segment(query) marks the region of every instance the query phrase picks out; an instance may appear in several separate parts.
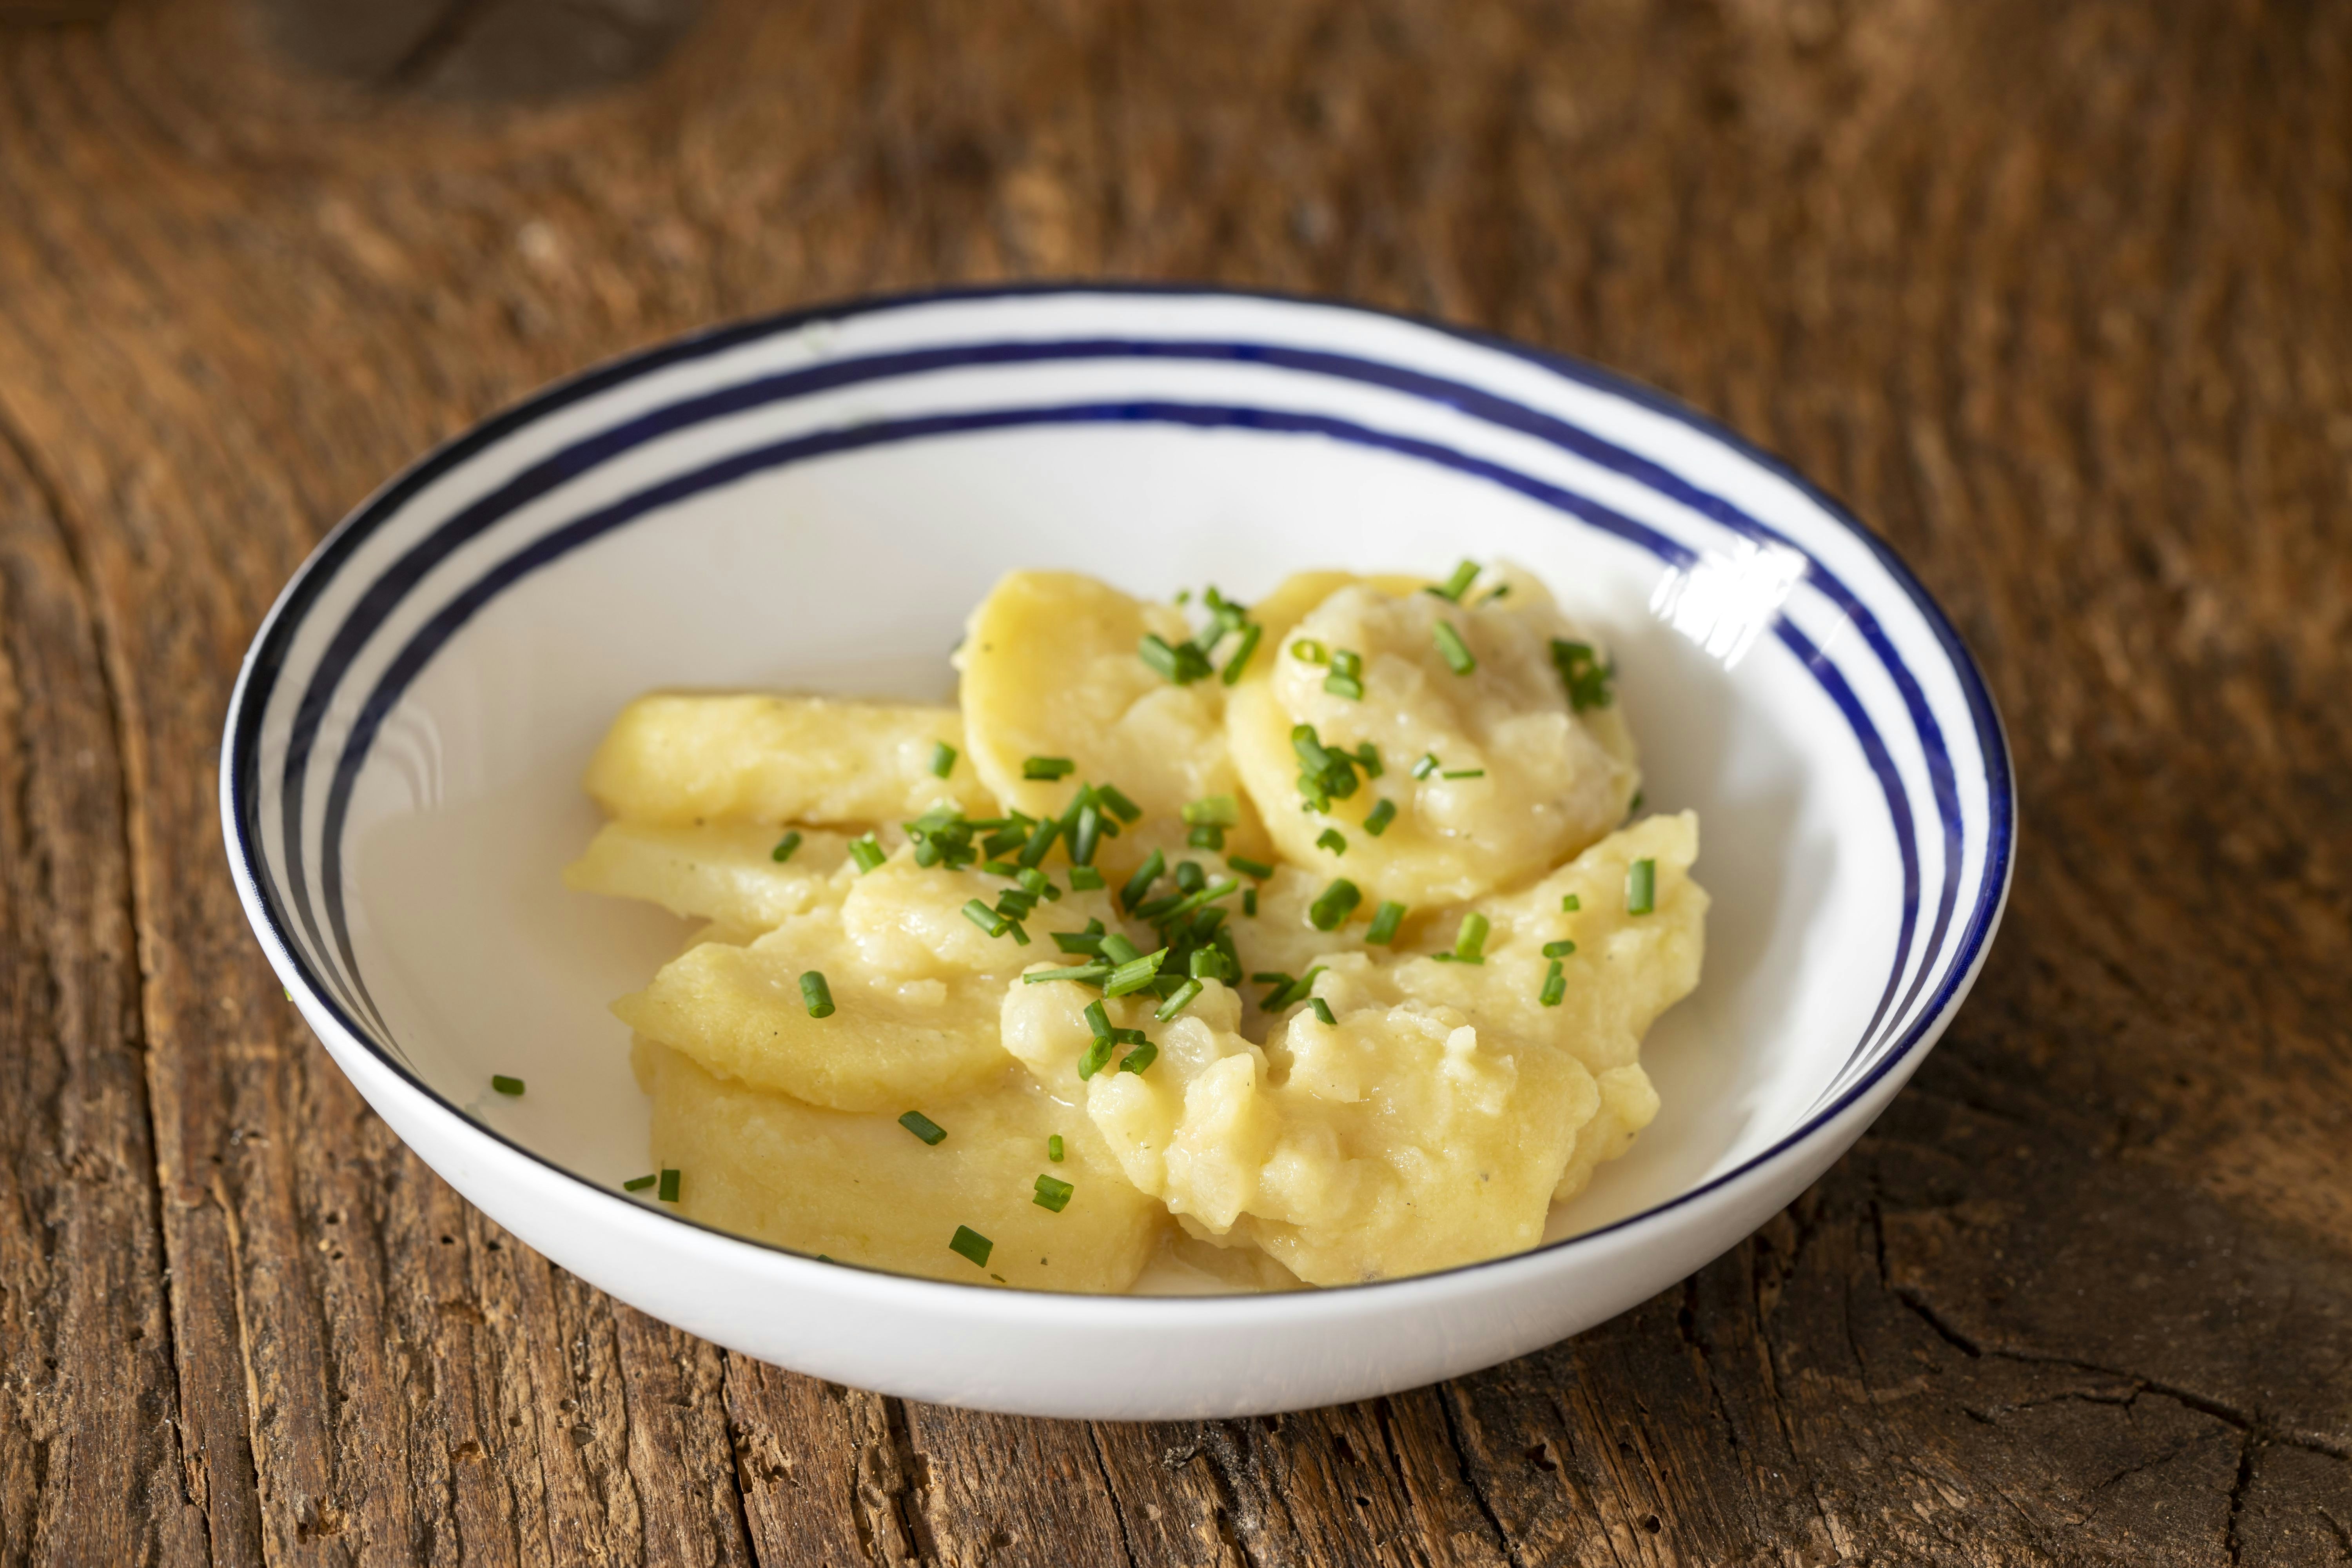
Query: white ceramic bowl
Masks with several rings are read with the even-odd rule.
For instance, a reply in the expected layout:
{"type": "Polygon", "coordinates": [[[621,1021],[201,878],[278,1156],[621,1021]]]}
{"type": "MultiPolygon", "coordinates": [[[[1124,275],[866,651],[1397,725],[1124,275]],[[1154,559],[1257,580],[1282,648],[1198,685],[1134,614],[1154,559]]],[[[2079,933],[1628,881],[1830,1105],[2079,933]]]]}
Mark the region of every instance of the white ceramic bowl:
{"type": "Polygon", "coordinates": [[[1601,1321],[1719,1255],[1816,1178],[1887,1104],[1959,1005],[1998,924],[2011,865],[2013,783],[1990,698],[1947,621],[1885,547],[1790,471],[1652,392],[1517,346],[1345,306],[1203,290],[1039,288],[856,303],[725,329],[592,372],[489,422],[416,465],[341,524],[289,585],[249,651],[226,724],[222,810],[238,891],[268,956],[334,1058],[390,1125],[469,1200],[557,1263],[643,1310],[733,1349],[825,1378],[919,1398],[1024,1414],[1122,1418],[1234,1415],[1368,1397],[1495,1363],[1601,1321]],[[647,1114],[605,1002],[641,983],[679,935],[667,915],[564,892],[558,875],[597,823],[576,783],[594,741],[625,700],[653,686],[738,687],[945,700],[961,617],[1005,568],[1075,567],[1149,596],[1210,581],[1245,600],[1310,564],[1443,574],[1462,554],[1521,561],[1612,637],[1654,807],[1697,807],[1712,911],[1702,985],[1654,1030],[1644,1055],[1665,1103],[1656,1122],[1527,1254],[1397,1282],[1273,1296],[1091,1299],[937,1283],[824,1262],[698,1226],[619,1189],[646,1165],[647,1114]],[[492,1072],[526,1078],[523,1099],[491,1094],[492,1072]]]}

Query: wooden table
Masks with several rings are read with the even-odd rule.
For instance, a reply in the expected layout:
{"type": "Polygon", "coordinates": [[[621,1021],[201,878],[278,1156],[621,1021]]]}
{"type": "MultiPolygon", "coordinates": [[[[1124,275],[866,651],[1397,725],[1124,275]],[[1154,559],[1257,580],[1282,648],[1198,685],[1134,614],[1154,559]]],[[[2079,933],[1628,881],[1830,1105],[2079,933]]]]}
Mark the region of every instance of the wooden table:
{"type": "MultiPolygon", "coordinates": [[[[485,36],[585,14],[522,1],[457,7],[420,35],[310,37],[228,0],[132,3],[99,27],[0,32],[0,1561],[14,1563],[2313,1563],[2352,1558],[2352,6],[2117,0],[1625,0],[1468,6],[1438,0],[715,5],[650,76],[551,104],[508,102],[485,36]],[[1885,532],[1952,611],[1996,686],[2018,757],[2025,837],[2006,931],[1965,1013],[1882,1123],[1802,1201],[1685,1285],[1572,1342],[1446,1386],[1281,1419],[1145,1426],[1047,1424],[916,1406],[742,1362],[622,1309],[523,1249],[452,1195],[368,1113],[285,1003],[233,899],[215,825],[216,737],[237,658],[275,592],[323,530],[400,462],[551,376],[688,327],[816,299],[950,280],[1092,275],[1212,279],[1358,297],[1576,351],[1670,388],[1796,460],[1885,532]]],[[[646,8],[614,4],[598,24],[627,46],[646,8]]]]}

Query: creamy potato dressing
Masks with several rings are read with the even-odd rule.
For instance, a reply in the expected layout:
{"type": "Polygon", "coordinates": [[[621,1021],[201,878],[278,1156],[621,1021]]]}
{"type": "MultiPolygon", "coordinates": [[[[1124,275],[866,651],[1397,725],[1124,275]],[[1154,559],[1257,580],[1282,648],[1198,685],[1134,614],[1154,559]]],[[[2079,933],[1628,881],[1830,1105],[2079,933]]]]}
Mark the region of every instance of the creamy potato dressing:
{"type": "Polygon", "coordinates": [[[630,705],[596,756],[588,787],[614,817],[565,875],[581,890],[646,900],[709,925],[615,1012],[635,1030],[659,1165],[681,1173],[679,1208],[693,1217],[812,1253],[942,1279],[1069,1290],[1125,1291],[1145,1275],[1188,1289],[1270,1289],[1388,1279],[1522,1250],[1539,1240],[1548,1211],[1622,1152],[1659,1110],[1639,1048],[1654,1017],[1697,984],[1706,896],[1689,875],[1698,839],[1690,813],[1623,823],[1640,776],[1601,641],[1564,618],[1538,582],[1505,567],[1441,598],[1423,580],[1303,574],[1221,629],[1068,573],[1013,573],[975,612],[960,653],[961,710],[765,697],[655,695],[630,705]],[[1130,811],[1090,814],[1095,888],[1073,884],[1074,829],[1018,878],[1018,843],[1076,813],[1086,785],[1113,785],[1130,811]],[[1170,944],[1192,952],[1197,984],[1106,995],[1110,964],[1170,944]],[[1160,875],[1129,901],[1118,890],[1156,852],[1160,875]],[[1326,766],[1324,788],[1304,774],[1318,746],[1355,760],[1326,766]],[[1250,660],[1223,679],[1245,624],[1260,628],[1250,660]],[[816,1016],[803,977],[822,973],[834,1007],[816,1016]],[[909,1110],[946,1131],[934,1144],[900,1123],[909,1110]],[[1206,655],[1171,681],[1166,649],[1206,655]],[[1191,890],[1223,917],[1166,909],[1191,890]],[[1649,907],[1628,908],[1638,865],[1649,907]]]}

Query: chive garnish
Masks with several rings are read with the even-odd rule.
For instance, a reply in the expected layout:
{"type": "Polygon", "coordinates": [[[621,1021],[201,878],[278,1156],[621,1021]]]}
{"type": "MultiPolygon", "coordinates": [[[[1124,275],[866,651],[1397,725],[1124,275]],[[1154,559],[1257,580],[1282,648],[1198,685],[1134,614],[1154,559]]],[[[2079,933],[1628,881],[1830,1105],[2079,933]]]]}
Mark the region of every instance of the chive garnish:
{"type": "Polygon", "coordinates": [[[1100,984],[1108,978],[1113,970],[1108,964],[1094,964],[1056,968],[1028,972],[1023,977],[1025,984],[1040,984],[1053,981],[1065,980],[1084,984],[1100,984]]]}
{"type": "Polygon", "coordinates": [[[1449,780],[1480,778],[1486,776],[1486,770],[1482,769],[1445,770],[1439,774],[1441,778],[1449,780]]]}
{"type": "Polygon", "coordinates": [[[1571,892],[1563,895],[1560,907],[1564,912],[1573,912],[1580,911],[1581,907],[1580,895],[1571,892]]]}
{"type": "Polygon", "coordinates": [[[1628,804],[1627,814],[1629,817],[1642,810],[1645,801],[1645,791],[1638,789],[1628,804]]]}
{"type": "Polygon", "coordinates": [[[808,1016],[814,1019],[832,1016],[835,1010],[835,1005],[831,995],[826,979],[821,972],[814,970],[801,973],[798,984],[805,1003],[808,1016]]]}
{"type": "Polygon", "coordinates": [[[1068,872],[1068,882],[1073,890],[1100,890],[1107,885],[1101,872],[1091,866],[1075,866],[1068,872]]]}
{"type": "Polygon", "coordinates": [[[640,1192],[654,1186],[659,1178],[656,1174],[650,1173],[625,1181],[622,1184],[625,1192],[640,1192]]]}
{"type": "Polygon", "coordinates": [[[1459,563],[1452,574],[1444,584],[1428,586],[1423,591],[1450,602],[1458,603],[1476,578],[1479,569],[1475,562],[1466,558],[1459,563]]]}
{"type": "Polygon", "coordinates": [[[1055,1213],[1063,1212],[1075,1191],[1073,1184],[1041,1173],[1035,1180],[1034,1204],[1055,1213]]]}
{"type": "Polygon", "coordinates": [[[1320,1023],[1328,1026],[1336,1026],[1336,1018],[1328,1003],[1319,997],[1312,997],[1308,999],[1310,1009],[1320,1023]]]}
{"type": "Polygon", "coordinates": [[[1397,809],[1393,800],[1382,799],[1376,804],[1362,823],[1363,831],[1378,838],[1397,816],[1397,809]]]}
{"type": "Polygon", "coordinates": [[[1345,855],[1348,840],[1336,827],[1327,827],[1316,839],[1317,847],[1327,849],[1336,856],[1345,855]]]}
{"type": "Polygon", "coordinates": [[[1384,768],[1377,745],[1368,741],[1360,744],[1353,755],[1357,763],[1368,779],[1376,779],[1383,776],[1384,768]]]}
{"type": "Polygon", "coordinates": [[[1510,591],[1510,585],[1507,582],[1498,585],[1479,601],[1481,605],[1491,604],[1507,596],[1510,591]]]}
{"type": "Polygon", "coordinates": [[[1261,1005],[1267,1012],[1279,1012],[1310,996],[1316,981],[1327,966],[1316,965],[1304,975],[1293,980],[1279,975],[1274,976],[1286,982],[1268,994],[1261,1005]]]}
{"type": "Polygon", "coordinates": [[[1476,669],[1477,661],[1458,632],[1449,622],[1439,620],[1433,624],[1433,634],[1436,646],[1449,667],[1458,676],[1467,677],[1476,669]]]}
{"type": "Polygon", "coordinates": [[[1136,872],[1124,885],[1118,896],[1120,906],[1131,911],[1141,902],[1153,884],[1165,869],[1165,861],[1161,850],[1155,848],[1136,872]]]}
{"type": "Polygon", "coordinates": [[[1615,673],[1613,662],[1602,664],[1591,644],[1555,638],[1549,644],[1551,658],[1571,705],[1572,710],[1580,713],[1591,708],[1608,707],[1612,700],[1611,682],[1615,673]]]}
{"type": "Polygon", "coordinates": [[[1102,939],[1100,950],[1103,956],[1115,963],[1124,963],[1131,962],[1141,955],[1140,951],[1124,935],[1118,933],[1106,933],[1102,939]]]}
{"type": "Polygon", "coordinates": [[[959,1226],[949,1244],[950,1249],[979,1267],[985,1269],[993,1246],[992,1241],[968,1226],[959,1226]]]}
{"type": "Polygon", "coordinates": [[[1242,627],[1240,640],[1234,654],[1230,657],[1222,672],[1222,683],[1229,687],[1236,684],[1260,640],[1264,627],[1256,623],[1248,623],[1242,627]]]}
{"type": "Polygon", "coordinates": [[[1255,887],[1244,889],[1243,900],[1243,910],[1246,916],[1254,918],[1258,914],[1258,892],[1255,887]]]}
{"type": "Polygon", "coordinates": [[[1071,759],[1064,757],[1031,756],[1024,759],[1023,764],[1023,776],[1024,780],[1042,781],[1053,781],[1061,779],[1075,771],[1076,764],[1071,759]]]}
{"type": "Polygon", "coordinates": [[[883,864],[887,858],[887,852],[882,849],[875,835],[870,832],[849,843],[849,854],[859,867],[861,875],[869,873],[883,864]]]}
{"type": "Polygon", "coordinates": [[[771,852],[772,860],[781,864],[788,861],[803,842],[803,836],[798,830],[787,832],[773,847],[771,852]]]}
{"type": "Polygon", "coordinates": [[[1270,864],[1242,856],[1230,854],[1226,858],[1226,863],[1231,868],[1260,880],[1270,879],[1276,868],[1270,864]]]}
{"type": "Polygon", "coordinates": [[[1654,908],[1655,886],[1655,859],[1644,858],[1633,862],[1629,868],[1626,882],[1626,910],[1629,914],[1641,915],[1652,913],[1654,908]]]}
{"type": "Polygon", "coordinates": [[[1575,941],[1564,939],[1546,943],[1542,949],[1543,955],[1549,959],[1560,959],[1572,954],[1577,951],[1575,941]]]}
{"type": "Polygon", "coordinates": [[[1549,1007],[1559,1006],[1564,995],[1565,985],[1563,967],[1560,962],[1555,959],[1549,964],[1539,995],[1540,1005],[1549,1007]]]}
{"type": "Polygon", "coordinates": [[[1057,1133],[1049,1136],[1046,1146],[1049,1160],[1054,1163],[1062,1163],[1065,1158],[1065,1143],[1062,1135],[1057,1133]]]}
{"type": "MultiPolygon", "coordinates": [[[[1135,1046],[1119,1062],[1118,1070],[1140,1076],[1156,1059],[1159,1048],[1148,1039],[1135,1046]]],[[[1187,984],[1198,984],[1188,981],[1187,984]]]]}
{"type": "Polygon", "coordinates": [[[1229,827],[1238,826],[1240,819],[1237,801],[1231,795],[1212,795],[1187,804],[1181,809],[1181,819],[1189,825],[1211,824],[1229,827]]]}
{"type": "Polygon", "coordinates": [[[945,779],[950,775],[960,754],[957,748],[942,741],[935,743],[929,764],[931,773],[939,778],[945,779]]]}
{"type": "Polygon", "coordinates": [[[1011,923],[1011,920],[975,897],[966,901],[961,912],[992,938],[1003,935],[1011,923]]]}
{"type": "Polygon", "coordinates": [[[1381,903],[1376,912],[1366,939],[1369,943],[1385,945],[1392,942],[1408,910],[1407,906],[1390,900],[1381,903]]]}
{"type": "Polygon", "coordinates": [[[1179,988],[1170,994],[1154,1012],[1154,1016],[1158,1021],[1166,1022],[1172,1019],[1200,995],[1204,987],[1202,982],[1197,978],[1186,978],[1179,988]]]}
{"type": "Polygon", "coordinates": [[[1042,861],[1064,826],[1059,818],[1048,817],[1037,822],[1018,856],[1019,865],[1034,868],[1042,861]]]}
{"type": "Polygon", "coordinates": [[[1206,882],[1205,872],[1198,863],[1188,859],[1178,864],[1175,874],[1175,881],[1181,891],[1188,894],[1199,890],[1206,882]]]}
{"type": "Polygon", "coordinates": [[[1212,673],[1212,668],[1204,652],[1192,639],[1171,646],[1156,634],[1145,634],[1139,645],[1139,654],[1149,667],[1173,683],[1181,686],[1203,678],[1212,673]]]}
{"type": "Polygon", "coordinates": [[[1423,754],[1411,768],[1411,775],[1417,780],[1423,780],[1434,774],[1441,766],[1439,760],[1433,752],[1423,754]]]}
{"type": "Polygon", "coordinates": [[[926,1144],[935,1146],[944,1141],[948,1134],[944,1129],[919,1111],[910,1110],[898,1118],[898,1123],[926,1144]]]}
{"type": "Polygon", "coordinates": [[[1309,910],[1310,921],[1316,929],[1328,932],[1339,928],[1360,901],[1360,891],[1354,883],[1343,878],[1334,879],[1312,903],[1309,910]]]}
{"type": "Polygon", "coordinates": [[[1453,956],[1458,963],[1483,963],[1483,944],[1491,929],[1488,918],[1474,910],[1465,915],[1458,928],[1453,956]]]}
{"type": "Polygon", "coordinates": [[[1291,644],[1288,650],[1292,657],[1304,662],[1319,666],[1328,665],[1330,661],[1329,650],[1320,641],[1309,638],[1298,638],[1291,644]]]}
{"type": "Polygon", "coordinates": [[[1087,792],[1083,793],[1069,839],[1068,854],[1074,866],[1089,866],[1094,859],[1104,825],[1102,814],[1087,792]]]}
{"type": "Polygon", "coordinates": [[[1326,691],[1351,700],[1360,700],[1365,693],[1361,680],[1361,657],[1352,650],[1339,649],[1333,652],[1330,658],[1331,672],[1325,679],[1323,687],[1326,691]]]}
{"type": "Polygon", "coordinates": [[[1186,840],[1188,847],[1215,851],[1223,849],[1226,829],[1215,824],[1201,824],[1189,828],[1186,840]]]}
{"type": "Polygon", "coordinates": [[[1196,979],[1229,979],[1234,972],[1232,963],[1221,950],[1213,946],[1196,947],[1189,955],[1188,967],[1190,977],[1196,979]]]}
{"type": "Polygon", "coordinates": [[[1118,965],[1105,983],[1104,993],[1107,997],[1116,997],[1145,989],[1150,985],[1170,950],[1163,948],[1118,965]]]}
{"type": "Polygon", "coordinates": [[[1116,786],[1108,783],[1093,786],[1095,793],[1103,805],[1122,822],[1131,824],[1138,820],[1142,813],[1140,807],[1116,786]]]}
{"type": "Polygon", "coordinates": [[[681,1172],[674,1168],[667,1168],[660,1171],[656,1196],[659,1201],[672,1203],[680,1202],[681,1172]]]}
{"type": "Polygon", "coordinates": [[[1086,931],[1072,932],[1055,932],[1050,933],[1056,947],[1062,952],[1100,955],[1103,930],[1100,921],[1090,921],[1086,931]]]}
{"type": "Polygon", "coordinates": [[[490,1080],[492,1089],[499,1094],[510,1097],[520,1097],[525,1093],[525,1083],[521,1079],[501,1075],[493,1075],[490,1080]]]}

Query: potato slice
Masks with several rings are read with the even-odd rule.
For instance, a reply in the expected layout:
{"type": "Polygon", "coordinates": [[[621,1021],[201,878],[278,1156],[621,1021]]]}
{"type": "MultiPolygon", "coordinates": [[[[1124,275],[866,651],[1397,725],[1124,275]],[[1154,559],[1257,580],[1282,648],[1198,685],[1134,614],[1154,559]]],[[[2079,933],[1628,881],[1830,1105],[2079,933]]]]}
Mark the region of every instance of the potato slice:
{"type": "Polygon", "coordinates": [[[968,760],[960,757],[947,780],[931,772],[939,742],[962,749],[962,727],[955,710],[760,695],[653,694],[631,702],[607,733],[586,771],[585,788],[614,817],[675,827],[713,823],[868,824],[915,817],[936,804],[948,803],[975,818],[992,816],[996,807],[968,760]]]}
{"type": "MultiPolygon", "coordinates": [[[[1396,595],[1360,580],[1339,586],[1297,621],[1265,669],[1240,683],[1228,703],[1227,728],[1234,760],[1283,856],[1326,877],[1347,876],[1374,902],[1391,898],[1417,907],[1465,900],[1531,878],[1598,837],[1621,819],[1640,781],[1628,736],[1612,706],[1574,712],[1551,658],[1552,638],[1594,643],[1527,589],[1525,596],[1462,606],[1420,592],[1396,595]],[[1329,749],[1375,748],[1384,771],[1321,811],[1303,810],[1294,728],[1305,724],[1329,749]],[[1297,656],[1303,642],[1355,653],[1362,660],[1362,700],[1325,689],[1328,668],[1297,656]],[[1468,676],[1451,669],[1435,637],[1440,620],[1460,635],[1477,661],[1468,676]],[[1378,837],[1362,826],[1369,812],[1385,799],[1397,812],[1378,837]],[[1442,770],[1417,780],[1410,770],[1426,753],[1438,757],[1442,770]],[[1329,827],[1342,835],[1344,850],[1318,843],[1329,827]]],[[[1319,574],[1297,584],[1298,598],[1332,580],[1319,574]]]]}
{"type": "Polygon", "coordinates": [[[1163,1210],[1128,1184],[1087,1120],[1009,1074],[1001,1056],[996,1078],[960,1097],[927,1092],[880,1113],[860,1115],[820,1109],[714,1077],[680,1053],[641,1040],[654,1105],[652,1152],[658,1165],[681,1172],[679,1210],[691,1218],[812,1255],[956,1282],[1080,1292],[1118,1292],[1129,1287],[1150,1259],[1167,1224],[1163,1210]],[[984,1267],[949,1248],[960,1226],[992,1242],[984,1267]],[[947,1134],[929,1146],[896,1120],[899,1111],[919,1109],[947,1134]],[[1059,1213],[1035,1202],[1039,1175],[1067,1183],[1074,1190],[1059,1213]],[[1049,1159],[1047,1138],[1063,1137],[1065,1159],[1049,1159]]]}
{"type": "Polygon", "coordinates": [[[846,837],[814,828],[800,830],[801,842],[783,864],[772,857],[784,830],[755,823],[679,827],[614,821],[601,829],[584,854],[563,872],[565,884],[575,890],[652,901],[681,916],[709,920],[732,929],[762,932],[832,897],[833,874],[846,861],[846,837]]]}

